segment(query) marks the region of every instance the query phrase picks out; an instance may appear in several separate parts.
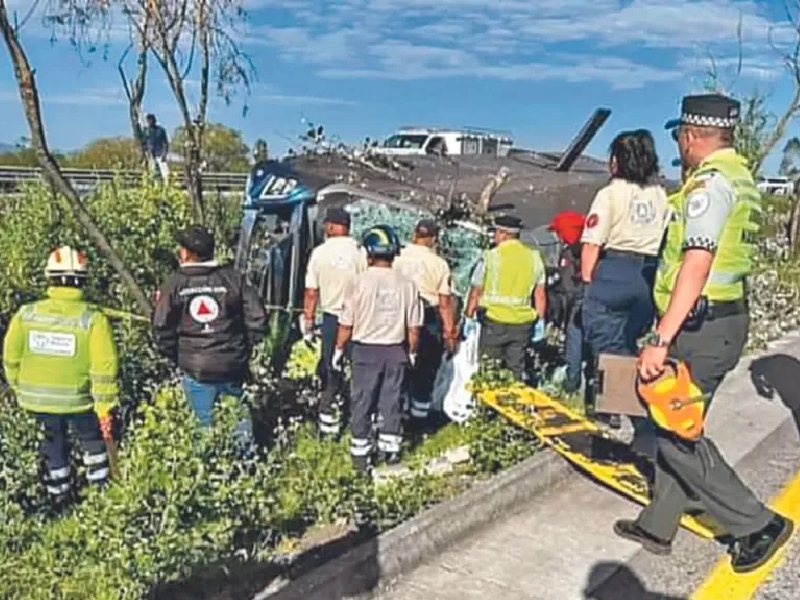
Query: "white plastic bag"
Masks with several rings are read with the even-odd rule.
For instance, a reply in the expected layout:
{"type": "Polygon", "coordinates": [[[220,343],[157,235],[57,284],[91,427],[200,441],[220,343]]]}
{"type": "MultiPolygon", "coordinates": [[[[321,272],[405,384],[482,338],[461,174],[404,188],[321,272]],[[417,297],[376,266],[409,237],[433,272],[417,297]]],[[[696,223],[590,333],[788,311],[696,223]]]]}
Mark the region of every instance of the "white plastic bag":
{"type": "Polygon", "coordinates": [[[474,408],[474,400],[471,393],[467,389],[467,385],[479,366],[479,351],[480,325],[476,323],[475,327],[461,344],[457,352],[450,362],[453,375],[443,403],[444,412],[451,420],[458,423],[463,423],[470,417],[474,408]]]}

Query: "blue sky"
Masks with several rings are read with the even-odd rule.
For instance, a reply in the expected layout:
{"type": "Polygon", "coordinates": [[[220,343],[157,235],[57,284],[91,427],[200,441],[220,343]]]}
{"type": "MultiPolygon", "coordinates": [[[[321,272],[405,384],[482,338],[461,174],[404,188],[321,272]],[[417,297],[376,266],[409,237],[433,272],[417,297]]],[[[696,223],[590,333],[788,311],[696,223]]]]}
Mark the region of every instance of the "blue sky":
{"type": "MultiPolygon", "coordinates": [[[[784,106],[792,90],[777,51],[769,45],[770,35],[778,44],[795,39],[794,31],[788,30],[783,0],[245,0],[250,17],[242,38],[259,74],[243,117],[241,97],[227,107],[220,100],[212,104],[211,118],[241,130],[247,143],[264,136],[275,153],[285,150],[303,129],[302,118],[324,124],[329,132],[349,142],[388,135],[398,125],[479,126],[513,131],[518,146],[552,150],[563,148],[597,106],[610,107],[613,113],[588,150],[602,157],[613,135],[624,128],[647,127],[655,133],[664,166],[675,156],[674,146],[662,127],[665,120],[677,113],[681,94],[699,90],[712,54],[725,84],[739,94],[758,88],[767,92],[776,111],[784,106]],[[735,78],[737,27],[741,19],[743,61],[741,76],[735,78]]],[[[86,65],[64,40],[54,42],[35,16],[26,24],[22,38],[36,72],[43,101],[46,129],[53,148],[73,149],[98,136],[129,135],[126,110],[116,64],[126,44],[122,22],[115,23],[105,62],[98,54],[86,65]]],[[[0,47],[0,142],[10,142],[27,132],[5,46],[0,47]]],[[[178,114],[154,62],[144,108],[155,113],[170,130],[179,123],[178,114]]],[[[9,0],[10,9],[24,13],[32,0],[9,0]]],[[[774,156],[767,170],[778,168],[774,156]]]]}

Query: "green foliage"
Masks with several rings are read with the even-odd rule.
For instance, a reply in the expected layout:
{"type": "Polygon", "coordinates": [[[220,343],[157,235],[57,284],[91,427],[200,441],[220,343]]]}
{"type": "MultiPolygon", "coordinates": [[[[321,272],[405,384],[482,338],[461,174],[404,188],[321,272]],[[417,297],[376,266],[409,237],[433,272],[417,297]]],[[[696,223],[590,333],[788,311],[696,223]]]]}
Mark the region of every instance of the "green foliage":
{"type": "Polygon", "coordinates": [[[141,147],[133,138],[120,136],[119,137],[101,138],[92,141],[81,149],[69,155],[62,166],[74,168],[93,169],[132,170],[141,168],[143,164],[143,156],[141,147]]]}
{"type": "MultiPolygon", "coordinates": [[[[213,172],[246,172],[250,168],[248,147],[244,144],[241,132],[217,123],[206,123],[204,130],[202,159],[206,162],[205,170],[213,172]]],[[[171,145],[175,152],[181,152],[187,140],[186,130],[181,126],[176,129],[171,145]]]]}

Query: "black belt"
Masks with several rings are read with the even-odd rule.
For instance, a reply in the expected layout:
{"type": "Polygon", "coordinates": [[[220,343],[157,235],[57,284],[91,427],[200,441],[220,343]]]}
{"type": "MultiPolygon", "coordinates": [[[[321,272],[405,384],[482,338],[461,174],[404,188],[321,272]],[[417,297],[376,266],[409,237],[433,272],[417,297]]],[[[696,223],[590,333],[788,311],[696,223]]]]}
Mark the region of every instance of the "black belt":
{"type": "Polygon", "coordinates": [[[717,302],[711,301],[709,302],[706,316],[706,320],[711,320],[744,314],[747,312],[747,305],[743,298],[738,300],[717,302]]]}
{"type": "Polygon", "coordinates": [[[624,258],[631,259],[631,258],[643,260],[657,260],[657,256],[650,255],[632,251],[612,249],[603,249],[600,254],[600,258],[624,258]]]}

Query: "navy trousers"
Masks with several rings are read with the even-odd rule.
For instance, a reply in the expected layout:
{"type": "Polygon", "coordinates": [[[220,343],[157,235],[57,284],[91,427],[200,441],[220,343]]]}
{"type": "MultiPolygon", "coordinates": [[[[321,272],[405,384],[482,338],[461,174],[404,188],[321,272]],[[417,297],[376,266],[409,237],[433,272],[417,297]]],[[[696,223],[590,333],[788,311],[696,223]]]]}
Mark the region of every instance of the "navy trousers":
{"type": "MultiPolygon", "coordinates": [[[[652,290],[657,264],[657,258],[632,253],[609,250],[603,252],[593,274],[592,281],[586,290],[583,303],[582,318],[586,342],[591,353],[590,367],[593,375],[595,361],[600,353],[635,357],[638,353],[637,341],[652,324],[655,317],[655,307],[652,296],[652,290]]],[[[636,431],[634,446],[640,447],[645,454],[654,454],[654,427],[647,419],[634,417],[631,421],[636,431]]]]}

